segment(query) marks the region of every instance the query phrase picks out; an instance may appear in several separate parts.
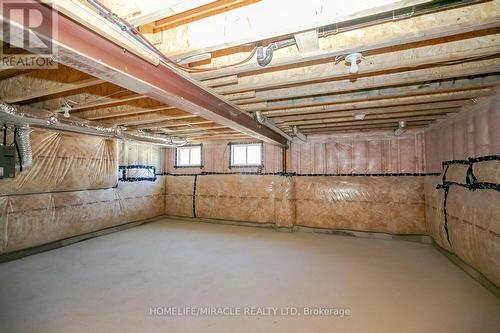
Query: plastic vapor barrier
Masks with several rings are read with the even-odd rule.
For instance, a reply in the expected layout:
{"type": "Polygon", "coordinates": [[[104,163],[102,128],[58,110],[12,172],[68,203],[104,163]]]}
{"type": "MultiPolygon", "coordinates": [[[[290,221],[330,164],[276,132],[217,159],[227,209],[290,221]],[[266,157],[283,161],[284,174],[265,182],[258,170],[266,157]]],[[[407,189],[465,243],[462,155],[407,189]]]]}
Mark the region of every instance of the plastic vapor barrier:
{"type": "Polygon", "coordinates": [[[495,284],[500,285],[500,234],[500,184],[498,180],[500,158],[496,155],[465,160],[443,162],[443,173],[441,177],[427,177],[425,189],[426,203],[426,216],[428,232],[440,246],[455,254],[470,265],[482,273],[495,284]]]}
{"type": "Polygon", "coordinates": [[[1,179],[0,184],[0,195],[77,190],[107,188],[116,186],[118,177],[117,144],[115,140],[99,137],[70,133],[57,132],[49,130],[36,129],[31,134],[31,145],[33,160],[32,166],[19,173],[12,179],[1,179]]]}
{"type": "Polygon", "coordinates": [[[342,176],[309,176],[230,174],[220,175],[201,174],[184,176],[167,176],[166,213],[172,215],[260,223],[274,224],[278,227],[293,227],[294,225],[319,228],[371,231],[399,234],[425,234],[424,214],[425,212],[423,191],[424,177],[416,176],[386,176],[382,177],[342,176]]]}
{"type": "Polygon", "coordinates": [[[246,221],[258,223],[274,223],[275,219],[274,215],[275,211],[274,206],[275,195],[277,183],[280,181],[279,176],[235,175],[207,175],[205,176],[197,176],[195,200],[196,217],[219,219],[225,219],[235,221],[246,221]]]}
{"type": "Polygon", "coordinates": [[[189,217],[194,217],[193,204],[193,199],[195,176],[166,176],[166,211],[169,215],[189,217]]]}
{"type": "Polygon", "coordinates": [[[31,247],[113,226],[163,215],[165,211],[165,177],[160,175],[156,181],[140,182],[118,182],[118,146],[116,140],[79,134],[36,129],[31,136],[31,142],[33,153],[33,165],[17,174],[15,179],[0,179],[0,254],[31,247]]]}
{"type": "Polygon", "coordinates": [[[384,232],[398,234],[425,234],[424,215],[423,177],[348,177],[295,177],[296,205],[296,225],[324,228],[384,232]]]}

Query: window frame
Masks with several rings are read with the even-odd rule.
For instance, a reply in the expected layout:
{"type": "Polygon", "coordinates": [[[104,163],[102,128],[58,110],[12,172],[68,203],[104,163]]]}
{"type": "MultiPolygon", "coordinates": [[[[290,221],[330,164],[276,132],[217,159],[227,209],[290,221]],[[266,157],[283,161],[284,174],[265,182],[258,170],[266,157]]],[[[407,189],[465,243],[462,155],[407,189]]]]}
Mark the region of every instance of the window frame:
{"type": "MultiPolygon", "coordinates": [[[[190,144],[179,147],[176,147],[175,151],[174,168],[203,168],[203,144],[190,144]],[[179,165],[179,153],[180,149],[185,148],[189,148],[192,147],[199,147],[200,149],[200,164],[179,165]]],[[[191,156],[190,154],[190,158],[191,160],[191,156]]]]}
{"type": "MultiPolygon", "coordinates": [[[[258,168],[262,169],[264,167],[263,163],[264,157],[264,146],[262,141],[252,141],[250,142],[231,142],[228,144],[229,148],[229,169],[236,168],[258,168]],[[233,164],[233,147],[236,146],[249,146],[251,145],[256,145],[260,146],[260,164],[233,164]]],[[[246,159],[248,162],[248,147],[246,150],[246,159]]]]}

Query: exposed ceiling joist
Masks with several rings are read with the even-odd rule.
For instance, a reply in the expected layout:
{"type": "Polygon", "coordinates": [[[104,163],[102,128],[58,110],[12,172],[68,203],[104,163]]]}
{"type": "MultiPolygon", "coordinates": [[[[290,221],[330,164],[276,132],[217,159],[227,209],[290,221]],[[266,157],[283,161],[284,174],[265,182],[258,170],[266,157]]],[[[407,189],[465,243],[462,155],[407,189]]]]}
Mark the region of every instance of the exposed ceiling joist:
{"type": "MultiPolygon", "coordinates": [[[[500,24],[500,4],[496,1],[491,1],[462,8],[447,10],[445,15],[441,12],[409,18],[404,20],[381,24],[346,32],[320,39],[320,51],[306,55],[295,54],[291,56],[287,55],[280,57],[276,54],[271,62],[265,69],[287,66],[314,61],[333,58],[356,52],[364,52],[374,50],[386,49],[391,47],[440,38],[493,28],[498,28],[500,24]]],[[[262,70],[254,59],[247,64],[205,72],[192,74],[195,79],[207,79],[262,70]]],[[[216,65],[223,65],[223,62],[216,65]]]]}
{"type": "Polygon", "coordinates": [[[305,120],[320,119],[338,117],[347,117],[352,118],[356,113],[360,112],[366,116],[374,114],[390,114],[407,111],[430,110],[435,110],[458,107],[474,104],[472,100],[457,100],[457,101],[426,103],[410,105],[396,106],[379,108],[375,108],[356,110],[325,112],[297,115],[285,115],[277,117],[273,117],[272,120],[277,123],[299,120],[305,120]]]}
{"type": "Polygon", "coordinates": [[[425,82],[416,84],[397,87],[386,87],[369,89],[353,92],[341,93],[329,95],[296,98],[274,101],[260,102],[241,105],[242,108],[247,111],[268,110],[281,110],[285,111],[294,108],[300,108],[319,105],[365,101],[372,100],[382,100],[392,98],[398,98],[410,96],[434,95],[439,93],[458,92],[470,91],[471,93],[481,88],[492,87],[500,83],[500,75],[488,75],[478,77],[429,82],[425,82]]]}
{"type": "MultiPolygon", "coordinates": [[[[311,129],[306,129],[300,130],[305,134],[324,134],[352,132],[372,131],[383,130],[392,130],[398,127],[397,123],[391,122],[393,123],[381,124],[364,125],[352,126],[338,127],[328,128],[330,127],[311,129]]],[[[407,128],[421,128],[426,126],[432,123],[434,121],[416,121],[407,123],[407,128]]]]}
{"type": "MultiPolygon", "coordinates": [[[[366,76],[368,74],[379,73],[394,70],[414,69],[420,66],[437,66],[441,64],[447,64],[500,54],[500,33],[486,36],[427,46],[369,56],[360,62],[358,75],[366,76]]],[[[353,77],[344,61],[338,63],[332,62],[279,71],[247,76],[239,78],[238,84],[214,89],[218,94],[229,94],[251,90],[260,90],[308,83],[313,82],[353,77]]]]}
{"type": "Polygon", "coordinates": [[[331,24],[360,18],[426,2],[422,1],[363,0],[344,2],[340,7],[336,2],[325,0],[312,0],[305,2],[297,2],[283,10],[283,3],[278,1],[263,1],[247,6],[233,10],[224,14],[212,16],[205,19],[162,32],[162,43],[159,49],[169,56],[175,58],[190,56],[245,44],[313,29],[331,24]],[[206,38],[207,34],[212,38],[206,38]]]}
{"type": "Polygon", "coordinates": [[[321,112],[339,112],[347,110],[364,112],[374,108],[382,108],[385,110],[391,107],[416,104],[459,100],[472,99],[483,96],[489,96],[494,95],[494,90],[486,88],[477,90],[452,92],[431,95],[413,96],[375,100],[361,101],[346,103],[331,104],[287,109],[282,109],[263,111],[264,114],[269,117],[280,117],[296,115],[304,115],[321,112]]]}
{"type": "Polygon", "coordinates": [[[195,126],[205,124],[210,124],[214,123],[199,117],[191,119],[189,122],[184,121],[180,122],[179,121],[165,120],[165,119],[157,121],[152,121],[144,125],[130,126],[130,128],[140,130],[151,129],[156,130],[154,129],[168,128],[166,129],[181,127],[190,127],[195,128],[195,126]]]}
{"type": "Polygon", "coordinates": [[[400,120],[404,120],[406,119],[425,116],[430,117],[440,117],[443,115],[460,112],[460,108],[449,108],[445,109],[428,110],[430,109],[402,112],[369,114],[362,120],[355,120],[352,116],[344,117],[335,117],[319,119],[286,121],[282,125],[291,126],[298,126],[318,124],[346,123],[357,122],[361,124],[376,120],[385,119],[390,119],[396,122],[400,120]]]}
{"type": "Polygon", "coordinates": [[[22,103],[36,99],[77,90],[98,85],[104,83],[104,81],[79,72],[73,71],[69,68],[63,66],[57,69],[32,71],[25,74],[19,75],[2,80],[0,87],[0,98],[6,102],[11,104],[22,103]]]}
{"type": "Polygon", "coordinates": [[[354,126],[358,126],[374,124],[397,124],[398,121],[403,120],[408,122],[417,121],[426,121],[431,122],[440,119],[446,118],[446,114],[442,114],[438,115],[409,116],[398,118],[368,120],[358,121],[330,122],[307,124],[300,125],[300,130],[315,128],[324,128],[343,127],[352,125],[354,126]]]}
{"type": "MultiPolygon", "coordinates": [[[[281,135],[264,126],[260,125],[250,116],[205,90],[181,74],[166,66],[156,66],[146,60],[128,52],[123,52],[123,48],[95,32],[92,26],[85,27],[64,15],[58,15],[58,32],[57,36],[52,36],[52,26],[45,19],[38,27],[36,33],[41,40],[51,39],[58,47],[60,62],[83,72],[88,73],[122,87],[189,112],[195,115],[203,117],[265,141],[284,145],[285,140],[281,135]]],[[[10,24],[19,28],[26,24],[23,14],[13,12],[9,18],[10,24]]],[[[40,3],[33,4],[42,15],[56,15],[55,10],[40,3]]],[[[80,12],[72,12],[64,11],[68,16],[79,18],[80,12]]],[[[28,22],[31,26],[35,26],[35,22],[28,22]]],[[[31,21],[36,17],[30,17],[31,21]]]]}
{"type": "Polygon", "coordinates": [[[238,100],[235,104],[242,104],[281,99],[300,97],[365,89],[379,87],[400,85],[454,78],[490,73],[500,71],[500,58],[491,59],[439,67],[422,69],[404,72],[387,74],[368,77],[359,77],[354,81],[348,80],[336,81],[304,85],[299,86],[292,89],[282,88],[256,92],[254,98],[242,100],[238,100]]]}
{"type": "Polygon", "coordinates": [[[215,0],[179,0],[147,1],[142,0],[140,1],[130,1],[137,8],[131,9],[133,12],[121,16],[134,26],[138,26],[147,24],[179,14],[187,11],[196,8],[215,2],[215,0]]]}

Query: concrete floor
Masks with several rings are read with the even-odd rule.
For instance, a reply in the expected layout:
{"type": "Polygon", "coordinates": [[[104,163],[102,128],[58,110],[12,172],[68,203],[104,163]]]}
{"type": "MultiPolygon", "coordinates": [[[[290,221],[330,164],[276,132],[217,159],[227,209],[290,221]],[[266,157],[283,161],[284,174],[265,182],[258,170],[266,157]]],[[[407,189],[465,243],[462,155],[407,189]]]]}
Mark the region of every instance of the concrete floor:
{"type": "Polygon", "coordinates": [[[152,331],[175,332],[465,332],[500,332],[500,300],[485,289],[429,245],[400,241],[364,239],[322,234],[277,232],[267,229],[163,220],[86,241],[0,265],[0,332],[133,332],[152,331]],[[257,307],[277,307],[277,315],[195,316],[150,315],[151,307],[160,306],[158,315],[167,307],[215,307],[234,307],[224,311],[258,311],[257,307]],[[305,316],[303,307],[349,308],[351,316],[305,316]],[[303,314],[299,316],[279,315],[288,306],[303,314]]]}

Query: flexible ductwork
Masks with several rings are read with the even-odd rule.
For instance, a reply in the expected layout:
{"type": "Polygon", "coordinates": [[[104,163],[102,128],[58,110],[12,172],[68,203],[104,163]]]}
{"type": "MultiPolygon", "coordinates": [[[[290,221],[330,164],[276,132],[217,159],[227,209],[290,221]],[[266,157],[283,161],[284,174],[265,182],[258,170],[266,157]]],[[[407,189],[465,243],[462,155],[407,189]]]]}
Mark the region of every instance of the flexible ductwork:
{"type": "Polygon", "coordinates": [[[292,141],[292,137],[290,136],[282,130],[277,126],[273,122],[263,115],[260,111],[256,111],[255,114],[255,119],[261,124],[266,126],[284,137],[289,141],[292,141]]]}
{"type": "Polygon", "coordinates": [[[17,140],[22,163],[22,168],[28,168],[32,165],[33,157],[31,143],[30,139],[32,130],[28,125],[24,125],[17,127],[17,136],[18,136],[17,140]]]}
{"type": "MultiPolygon", "coordinates": [[[[18,126],[18,133],[21,134],[23,128],[29,128],[29,126],[79,133],[139,142],[158,145],[166,147],[174,147],[181,146],[187,143],[184,139],[169,137],[157,134],[152,134],[141,131],[135,131],[118,128],[114,126],[99,123],[73,117],[65,118],[51,112],[38,110],[22,111],[11,105],[4,103],[0,103],[0,123],[18,126]]],[[[26,132],[23,133],[26,139],[26,132]]],[[[29,143],[29,134],[27,137],[29,143]]]]}

